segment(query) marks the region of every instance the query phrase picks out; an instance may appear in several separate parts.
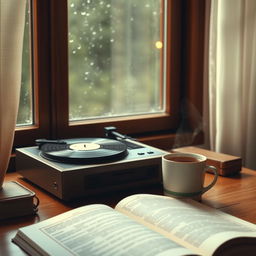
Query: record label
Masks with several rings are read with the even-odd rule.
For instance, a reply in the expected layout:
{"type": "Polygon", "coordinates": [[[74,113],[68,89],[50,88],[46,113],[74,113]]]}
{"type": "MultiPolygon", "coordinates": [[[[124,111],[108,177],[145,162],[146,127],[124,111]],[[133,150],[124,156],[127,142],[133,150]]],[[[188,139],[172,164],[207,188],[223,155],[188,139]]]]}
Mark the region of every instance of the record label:
{"type": "Polygon", "coordinates": [[[95,143],[76,143],[71,145],[68,147],[72,150],[83,151],[91,150],[95,150],[100,149],[100,145],[95,143]]]}

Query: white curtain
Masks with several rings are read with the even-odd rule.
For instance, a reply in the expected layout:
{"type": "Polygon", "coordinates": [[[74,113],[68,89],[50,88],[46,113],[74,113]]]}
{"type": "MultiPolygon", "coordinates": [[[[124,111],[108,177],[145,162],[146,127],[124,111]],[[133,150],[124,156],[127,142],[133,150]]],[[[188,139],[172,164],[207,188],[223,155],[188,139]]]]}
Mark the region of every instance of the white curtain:
{"type": "Polygon", "coordinates": [[[2,187],[10,156],[12,147],[17,115],[19,99],[21,79],[22,51],[25,20],[25,8],[26,0],[0,0],[0,188],[2,187]]]}
{"type": "Polygon", "coordinates": [[[242,157],[244,166],[249,168],[256,169],[256,0],[212,0],[210,7],[210,20],[208,54],[208,87],[205,104],[205,109],[208,110],[205,116],[209,115],[208,125],[209,130],[208,139],[210,148],[215,151],[234,155],[242,157]]]}

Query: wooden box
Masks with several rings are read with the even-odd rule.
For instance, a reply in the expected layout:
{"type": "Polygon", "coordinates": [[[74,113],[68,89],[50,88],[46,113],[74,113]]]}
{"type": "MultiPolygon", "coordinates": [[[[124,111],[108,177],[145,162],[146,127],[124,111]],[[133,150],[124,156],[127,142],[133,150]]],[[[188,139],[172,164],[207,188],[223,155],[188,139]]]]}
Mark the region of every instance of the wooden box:
{"type": "Polygon", "coordinates": [[[242,161],[241,157],[234,156],[226,154],[214,152],[209,150],[203,149],[198,147],[188,146],[189,147],[184,147],[173,149],[172,148],[172,152],[193,153],[195,153],[203,155],[207,157],[207,164],[210,165],[215,166],[218,170],[219,175],[224,176],[228,176],[233,175],[240,172],[242,167],[242,161]]]}

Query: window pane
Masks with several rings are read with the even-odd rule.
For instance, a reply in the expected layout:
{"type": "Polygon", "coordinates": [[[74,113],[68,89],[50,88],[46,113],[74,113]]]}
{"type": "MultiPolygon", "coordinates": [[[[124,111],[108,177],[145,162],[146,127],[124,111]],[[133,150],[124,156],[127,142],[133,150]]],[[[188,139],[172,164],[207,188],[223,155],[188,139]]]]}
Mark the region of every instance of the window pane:
{"type": "Polygon", "coordinates": [[[17,121],[17,126],[25,125],[29,125],[33,123],[32,110],[32,92],[31,71],[31,54],[30,21],[30,6],[29,1],[27,1],[26,12],[25,30],[24,33],[23,49],[22,64],[22,71],[21,90],[19,108],[18,116],[17,121]]]}
{"type": "Polygon", "coordinates": [[[89,118],[157,113],[165,111],[164,100],[163,72],[164,68],[163,53],[164,34],[163,30],[163,0],[68,0],[68,9],[69,75],[69,119],[74,120],[89,119],[89,118]]]}

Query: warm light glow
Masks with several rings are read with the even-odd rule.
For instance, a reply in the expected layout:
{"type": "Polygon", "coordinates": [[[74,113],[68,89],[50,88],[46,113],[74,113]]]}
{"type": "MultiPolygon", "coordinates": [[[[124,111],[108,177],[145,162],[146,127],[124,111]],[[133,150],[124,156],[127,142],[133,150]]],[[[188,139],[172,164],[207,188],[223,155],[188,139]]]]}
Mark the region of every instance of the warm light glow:
{"type": "Polygon", "coordinates": [[[156,48],[158,49],[162,49],[163,45],[164,44],[160,41],[157,41],[155,44],[156,48]]]}

